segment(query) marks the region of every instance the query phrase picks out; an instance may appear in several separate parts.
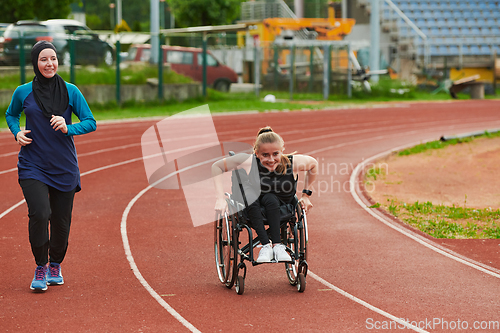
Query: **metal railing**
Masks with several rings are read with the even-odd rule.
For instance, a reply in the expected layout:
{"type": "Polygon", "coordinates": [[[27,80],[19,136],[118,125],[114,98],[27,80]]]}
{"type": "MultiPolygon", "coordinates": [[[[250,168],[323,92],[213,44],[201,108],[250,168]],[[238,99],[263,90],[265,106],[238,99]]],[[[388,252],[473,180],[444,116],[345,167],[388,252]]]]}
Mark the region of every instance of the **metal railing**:
{"type": "MultiPolygon", "coordinates": [[[[392,12],[397,14],[396,20],[402,19],[418,36],[422,38],[424,46],[424,65],[427,66],[430,61],[429,50],[428,39],[427,35],[422,32],[420,28],[419,28],[400,10],[398,6],[394,4],[392,0],[383,0],[392,10],[392,12]]],[[[415,39],[413,40],[414,47],[416,45],[415,39]]],[[[398,27],[398,34],[399,32],[399,25],[398,27]]]]}

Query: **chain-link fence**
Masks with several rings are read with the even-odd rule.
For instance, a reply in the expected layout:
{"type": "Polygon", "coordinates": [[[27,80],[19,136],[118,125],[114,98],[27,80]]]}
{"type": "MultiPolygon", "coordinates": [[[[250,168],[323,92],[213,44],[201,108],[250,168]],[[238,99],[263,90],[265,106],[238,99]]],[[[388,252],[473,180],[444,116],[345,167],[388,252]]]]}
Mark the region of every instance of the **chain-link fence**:
{"type": "Polygon", "coordinates": [[[295,93],[322,93],[326,99],[330,94],[350,95],[350,88],[348,83],[350,79],[350,73],[349,44],[343,42],[335,43],[330,42],[326,43],[310,42],[293,42],[265,45],[257,49],[254,63],[258,63],[257,75],[261,75],[260,81],[264,90],[289,91],[291,100],[295,93]]]}
{"type": "MultiPolygon", "coordinates": [[[[333,41],[283,40],[279,42],[240,46],[236,45],[236,35],[223,33],[209,34],[204,38],[198,34],[187,34],[176,36],[161,36],[162,51],[158,50],[163,65],[151,64],[152,48],[147,42],[150,38],[149,34],[142,34],[96,32],[76,26],[72,28],[57,26],[25,25],[6,29],[0,49],[1,72],[8,66],[16,66],[19,71],[21,84],[32,79],[26,75],[32,75],[30,53],[32,47],[38,40],[48,40],[56,46],[59,61],[60,71],[69,71],[68,82],[78,83],[78,69],[82,66],[94,68],[107,68],[115,71],[116,75],[113,83],[116,87],[116,100],[119,104],[124,99],[121,86],[125,79],[123,73],[124,68],[133,67],[133,63],[142,63],[157,68],[158,99],[163,100],[163,71],[170,69],[201,83],[204,87],[210,87],[218,90],[229,91],[231,86],[245,83],[254,85],[254,90],[257,95],[262,91],[284,91],[289,93],[290,99],[294,99],[294,94],[311,93],[320,93],[326,99],[331,94],[351,96],[352,67],[351,44],[341,41],[333,41]],[[206,49],[206,60],[202,59],[206,49]],[[184,46],[174,45],[173,41],[184,46]]],[[[99,70],[95,70],[95,78],[99,76],[99,70]]]]}

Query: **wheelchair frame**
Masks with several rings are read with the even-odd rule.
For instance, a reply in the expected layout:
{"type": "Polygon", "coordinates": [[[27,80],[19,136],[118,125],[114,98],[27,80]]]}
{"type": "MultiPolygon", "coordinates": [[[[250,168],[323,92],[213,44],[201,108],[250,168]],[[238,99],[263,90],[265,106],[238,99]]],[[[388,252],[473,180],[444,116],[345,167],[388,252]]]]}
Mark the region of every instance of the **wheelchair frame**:
{"type": "MultiPolygon", "coordinates": [[[[244,205],[232,199],[230,194],[226,193],[226,199],[229,211],[221,215],[217,215],[214,225],[215,249],[215,259],[217,271],[220,282],[230,289],[234,284],[236,292],[240,295],[244,293],[244,289],[246,274],[246,267],[245,260],[251,262],[253,266],[260,265],[254,259],[253,250],[260,242],[257,237],[253,238],[253,232],[243,212],[244,205]],[[243,230],[247,230],[249,243],[240,248],[240,234],[243,230]]],[[[308,240],[307,217],[295,195],[292,203],[293,209],[292,216],[286,220],[280,222],[281,234],[281,240],[293,260],[284,264],[289,283],[297,288],[300,293],[305,291],[308,267],[307,260],[307,246],[308,240]]]]}

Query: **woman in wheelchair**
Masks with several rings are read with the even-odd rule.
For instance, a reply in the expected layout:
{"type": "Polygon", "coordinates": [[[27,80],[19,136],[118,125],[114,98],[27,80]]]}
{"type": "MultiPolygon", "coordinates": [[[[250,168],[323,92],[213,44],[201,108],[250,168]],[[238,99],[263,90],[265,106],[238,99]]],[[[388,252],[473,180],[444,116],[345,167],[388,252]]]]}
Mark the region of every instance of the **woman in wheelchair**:
{"type": "Polygon", "coordinates": [[[248,205],[245,212],[252,227],[256,232],[262,247],[256,262],[260,263],[271,262],[287,262],[292,260],[285,247],[281,242],[280,231],[280,205],[290,203],[296,193],[296,184],[299,172],[305,172],[304,186],[299,202],[306,212],[313,207],[309,197],[313,193],[310,189],[315,179],[318,166],[316,159],[306,155],[294,154],[284,154],[284,142],[281,136],[274,132],[271,127],[266,127],[259,130],[254,146],[254,154],[237,154],[215,162],[212,167],[212,173],[215,179],[216,199],[215,211],[222,214],[228,210],[223,188],[222,178],[218,176],[227,171],[237,169],[244,169],[248,176],[243,183],[246,198],[252,197],[247,192],[253,192],[261,194],[255,195],[252,203],[248,200],[248,205]],[[264,212],[269,228],[270,240],[264,225],[264,212]]]}

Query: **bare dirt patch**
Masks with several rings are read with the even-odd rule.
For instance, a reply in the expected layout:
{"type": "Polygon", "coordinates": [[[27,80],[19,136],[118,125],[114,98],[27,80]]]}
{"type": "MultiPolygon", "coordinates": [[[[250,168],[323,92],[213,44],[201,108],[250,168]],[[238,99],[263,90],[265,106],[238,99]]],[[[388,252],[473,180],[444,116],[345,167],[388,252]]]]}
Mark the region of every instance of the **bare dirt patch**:
{"type": "MultiPolygon", "coordinates": [[[[366,184],[367,195],[371,196],[372,200],[381,204],[381,209],[386,209],[391,200],[412,204],[416,202],[424,203],[429,201],[436,205],[441,205],[482,209],[491,207],[491,210],[498,210],[500,206],[500,138],[480,138],[468,143],[463,143],[436,150],[431,150],[418,154],[406,156],[392,155],[379,162],[382,172],[378,175],[376,180],[370,179],[372,185],[366,184]]],[[[500,270],[500,239],[457,239],[435,238],[427,236],[439,245],[459,254],[498,270],[500,270]]]]}
{"type": "Polygon", "coordinates": [[[457,144],[441,149],[434,149],[418,154],[406,156],[393,155],[379,162],[383,173],[372,182],[373,186],[366,186],[373,200],[382,204],[393,199],[409,203],[429,201],[436,205],[457,206],[464,206],[472,208],[489,208],[496,209],[500,208],[500,138],[480,138],[471,142],[457,144]]]}

